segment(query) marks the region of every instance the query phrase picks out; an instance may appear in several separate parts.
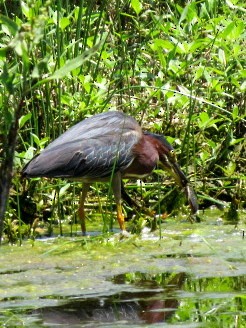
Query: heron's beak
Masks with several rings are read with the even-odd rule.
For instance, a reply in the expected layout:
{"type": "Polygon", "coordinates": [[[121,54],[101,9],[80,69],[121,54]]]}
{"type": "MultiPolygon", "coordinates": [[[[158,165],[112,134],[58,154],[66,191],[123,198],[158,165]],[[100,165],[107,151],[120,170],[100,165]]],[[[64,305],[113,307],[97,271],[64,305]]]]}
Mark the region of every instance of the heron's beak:
{"type": "Polygon", "coordinates": [[[172,155],[171,159],[166,156],[164,161],[160,161],[166,171],[174,178],[176,182],[180,187],[184,189],[187,198],[191,209],[193,214],[196,214],[198,210],[198,204],[196,195],[194,190],[190,184],[189,185],[189,181],[181,169],[176,161],[175,155],[172,155]]]}

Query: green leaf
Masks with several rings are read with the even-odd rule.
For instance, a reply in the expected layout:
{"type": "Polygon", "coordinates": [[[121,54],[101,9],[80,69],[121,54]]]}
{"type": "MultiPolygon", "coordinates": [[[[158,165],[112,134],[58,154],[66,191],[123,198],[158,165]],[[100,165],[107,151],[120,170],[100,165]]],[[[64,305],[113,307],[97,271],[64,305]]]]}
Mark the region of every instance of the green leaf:
{"type": "Polygon", "coordinates": [[[66,17],[64,17],[60,19],[60,27],[62,30],[66,30],[64,29],[70,24],[70,20],[66,17]]]}
{"type": "Polygon", "coordinates": [[[239,117],[238,116],[239,111],[237,106],[236,106],[233,108],[232,115],[233,120],[235,120],[239,117]]]}
{"type": "Polygon", "coordinates": [[[31,134],[31,135],[33,139],[33,140],[38,147],[40,146],[40,140],[36,134],[32,133],[31,134]]]}
{"type": "Polygon", "coordinates": [[[192,2],[188,4],[187,4],[182,13],[179,21],[179,25],[182,21],[187,20],[189,22],[191,22],[196,16],[197,18],[196,8],[196,4],[192,2]]]}
{"type": "Polygon", "coordinates": [[[12,94],[14,93],[14,82],[15,74],[10,72],[8,68],[8,66],[6,62],[4,62],[2,69],[2,74],[1,72],[0,79],[1,83],[5,86],[9,93],[12,94]]]}
{"type": "Polygon", "coordinates": [[[234,28],[232,33],[232,37],[235,39],[239,38],[241,36],[245,29],[245,25],[243,21],[239,22],[238,23],[234,28]]]}
{"type": "Polygon", "coordinates": [[[221,167],[221,168],[225,174],[225,175],[229,177],[229,176],[233,175],[236,169],[236,164],[237,163],[230,161],[228,165],[225,167],[221,167]]]}
{"type": "Polygon", "coordinates": [[[99,42],[99,43],[90,49],[84,52],[83,54],[76,57],[71,60],[68,60],[65,64],[64,66],[57,70],[50,76],[45,80],[47,80],[60,79],[67,75],[72,71],[76,69],[81,66],[88,60],[97,52],[101,42],[99,42]]]}
{"type": "Polygon", "coordinates": [[[19,120],[19,128],[21,129],[27,121],[31,118],[32,114],[30,111],[28,114],[21,116],[21,118],[19,120]]]}
{"type": "Polygon", "coordinates": [[[31,146],[32,147],[27,148],[29,149],[24,153],[25,162],[27,162],[31,159],[33,158],[35,150],[36,150],[35,148],[31,146]]]}
{"type": "Polygon", "coordinates": [[[142,5],[140,1],[138,0],[131,0],[131,5],[133,9],[136,13],[138,16],[139,14],[142,10],[142,5]]]}
{"type": "Polygon", "coordinates": [[[15,36],[18,31],[18,26],[14,21],[10,19],[6,16],[2,15],[0,15],[0,23],[1,23],[7,26],[8,29],[11,34],[11,35],[15,36]]]}
{"type": "Polygon", "coordinates": [[[32,11],[31,7],[27,6],[29,5],[23,1],[21,1],[21,6],[22,12],[26,17],[30,19],[33,15],[32,16],[32,11]]]}
{"type": "Polygon", "coordinates": [[[200,121],[198,123],[200,129],[205,129],[211,127],[215,127],[213,128],[217,129],[216,123],[217,123],[223,120],[224,119],[216,119],[210,118],[208,114],[205,112],[203,112],[199,114],[199,119],[200,121]]]}
{"type": "Polygon", "coordinates": [[[64,195],[66,195],[66,192],[69,187],[70,187],[70,183],[67,183],[67,184],[60,188],[59,195],[61,197],[64,195]]]}
{"type": "Polygon", "coordinates": [[[153,50],[157,50],[161,48],[161,49],[172,50],[174,48],[174,44],[168,40],[164,40],[159,38],[155,38],[157,39],[154,39],[153,46],[152,45],[153,50]]]}
{"type": "Polygon", "coordinates": [[[50,141],[50,138],[49,137],[45,137],[40,140],[39,141],[39,145],[42,150],[46,144],[50,141]]]}
{"type": "Polygon", "coordinates": [[[208,114],[204,111],[200,113],[199,117],[201,121],[201,123],[205,124],[206,123],[210,120],[210,118],[208,114]]]}
{"type": "Polygon", "coordinates": [[[227,36],[231,33],[235,26],[235,24],[236,23],[232,22],[228,24],[226,28],[225,28],[221,34],[222,39],[223,38],[227,38],[227,36]]]}
{"type": "Polygon", "coordinates": [[[225,51],[223,49],[219,49],[218,53],[218,57],[222,65],[226,66],[227,61],[226,60],[225,51]]]}
{"type": "Polygon", "coordinates": [[[230,146],[240,143],[245,141],[245,138],[234,139],[234,137],[230,142],[230,146]]]}
{"type": "Polygon", "coordinates": [[[10,48],[8,47],[3,47],[5,48],[0,48],[0,59],[5,59],[7,55],[7,53],[10,48]]]}
{"type": "Polygon", "coordinates": [[[207,159],[211,157],[211,154],[210,153],[206,151],[201,151],[199,155],[203,163],[205,163],[207,159]]]}

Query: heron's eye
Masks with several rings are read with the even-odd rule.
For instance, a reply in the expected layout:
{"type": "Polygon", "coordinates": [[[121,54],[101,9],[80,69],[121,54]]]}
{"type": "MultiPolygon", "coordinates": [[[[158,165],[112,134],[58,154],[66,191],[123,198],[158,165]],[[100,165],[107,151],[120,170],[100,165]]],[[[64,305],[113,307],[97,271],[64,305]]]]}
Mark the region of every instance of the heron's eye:
{"type": "Polygon", "coordinates": [[[171,149],[169,153],[171,158],[175,160],[176,160],[176,154],[174,150],[172,148],[172,151],[171,149]]]}

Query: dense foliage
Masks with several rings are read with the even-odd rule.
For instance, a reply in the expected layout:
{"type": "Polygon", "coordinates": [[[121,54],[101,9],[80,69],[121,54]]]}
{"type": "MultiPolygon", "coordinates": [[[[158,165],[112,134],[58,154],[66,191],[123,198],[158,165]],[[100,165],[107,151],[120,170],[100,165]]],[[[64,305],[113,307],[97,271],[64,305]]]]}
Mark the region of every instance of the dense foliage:
{"type": "MultiPolygon", "coordinates": [[[[56,180],[51,182],[46,180],[22,181],[19,172],[25,163],[68,127],[90,115],[107,110],[121,110],[137,118],[145,129],[164,134],[177,150],[179,161],[195,186],[201,207],[229,202],[231,210],[245,206],[246,190],[245,184],[246,126],[245,93],[246,88],[245,5],[243,0],[170,1],[128,0],[106,1],[48,1],[3,1],[1,2],[0,31],[1,40],[0,61],[0,97],[1,109],[0,126],[1,204],[0,223],[5,215],[5,231],[14,238],[20,226],[16,221],[32,224],[22,225],[22,231],[33,228],[35,218],[54,218],[75,220],[78,197],[79,185],[56,180]],[[8,208],[4,205],[10,192],[8,208]],[[12,159],[14,159],[14,171],[12,179],[12,159]]],[[[172,197],[168,186],[160,186],[162,192],[157,195],[152,185],[158,180],[155,176],[146,181],[141,196],[146,203],[150,199],[156,201],[164,212],[167,200],[165,193],[172,197]]],[[[132,195],[138,199],[137,186],[129,183],[132,195]]]]}

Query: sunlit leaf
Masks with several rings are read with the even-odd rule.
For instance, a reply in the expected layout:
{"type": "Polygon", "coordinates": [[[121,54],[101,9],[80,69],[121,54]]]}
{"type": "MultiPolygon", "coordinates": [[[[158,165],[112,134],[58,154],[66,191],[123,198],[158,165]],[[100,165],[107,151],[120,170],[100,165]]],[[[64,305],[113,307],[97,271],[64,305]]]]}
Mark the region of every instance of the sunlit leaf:
{"type": "Polygon", "coordinates": [[[61,197],[65,194],[66,194],[67,189],[70,187],[70,183],[67,183],[66,185],[61,188],[60,188],[59,192],[59,196],[61,197]]]}
{"type": "Polygon", "coordinates": [[[199,116],[199,120],[198,124],[201,129],[205,129],[211,127],[215,127],[213,128],[217,129],[216,123],[217,123],[223,120],[224,119],[215,119],[212,117],[208,117],[210,116],[206,113],[208,112],[201,112],[199,116]]]}
{"type": "Polygon", "coordinates": [[[63,31],[68,25],[69,27],[70,21],[67,17],[63,17],[62,19],[61,17],[59,24],[60,22],[60,26],[63,31]]]}
{"type": "Polygon", "coordinates": [[[224,50],[220,48],[218,52],[218,57],[221,63],[225,66],[226,66],[226,60],[225,51],[224,50]]]}
{"type": "Polygon", "coordinates": [[[220,168],[224,171],[225,175],[229,177],[229,176],[233,175],[236,169],[236,163],[231,161],[230,161],[228,165],[226,167],[222,167],[220,168]]]}
{"type": "Polygon", "coordinates": [[[142,8],[142,4],[141,1],[137,0],[131,0],[131,5],[134,10],[135,11],[137,15],[141,12],[142,8]]]}
{"type": "Polygon", "coordinates": [[[225,38],[231,33],[235,26],[235,23],[234,22],[230,22],[232,23],[228,24],[226,28],[225,28],[221,34],[221,37],[225,38]]]}
{"type": "Polygon", "coordinates": [[[202,152],[201,151],[199,155],[203,163],[204,162],[209,158],[210,158],[211,154],[209,152],[205,151],[202,152]]]}
{"type": "Polygon", "coordinates": [[[26,2],[22,1],[21,2],[21,6],[22,12],[26,17],[30,19],[32,18],[34,13],[33,14],[33,10],[32,6],[28,6],[28,4],[26,2]]]}
{"type": "Polygon", "coordinates": [[[39,138],[36,134],[32,133],[31,134],[31,135],[33,139],[33,140],[38,147],[39,147],[40,143],[40,139],[39,138]]]}
{"type": "Polygon", "coordinates": [[[41,149],[45,147],[44,146],[50,141],[50,138],[49,137],[45,137],[39,140],[39,146],[41,149]]]}
{"type": "Polygon", "coordinates": [[[19,128],[21,129],[25,124],[29,119],[30,121],[31,116],[32,118],[32,114],[30,111],[28,114],[21,116],[21,118],[19,120],[19,128]]]}
{"type": "Polygon", "coordinates": [[[210,118],[208,114],[205,112],[201,112],[199,116],[200,119],[202,123],[204,123],[208,122],[210,118]]]}
{"type": "Polygon", "coordinates": [[[236,106],[233,108],[232,115],[233,120],[236,120],[238,116],[238,107],[236,106]]]}
{"type": "Polygon", "coordinates": [[[196,9],[196,4],[193,2],[189,3],[188,3],[182,12],[179,23],[180,23],[185,20],[189,21],[189,22],[194,18],[197,16],[196,9]]]}

